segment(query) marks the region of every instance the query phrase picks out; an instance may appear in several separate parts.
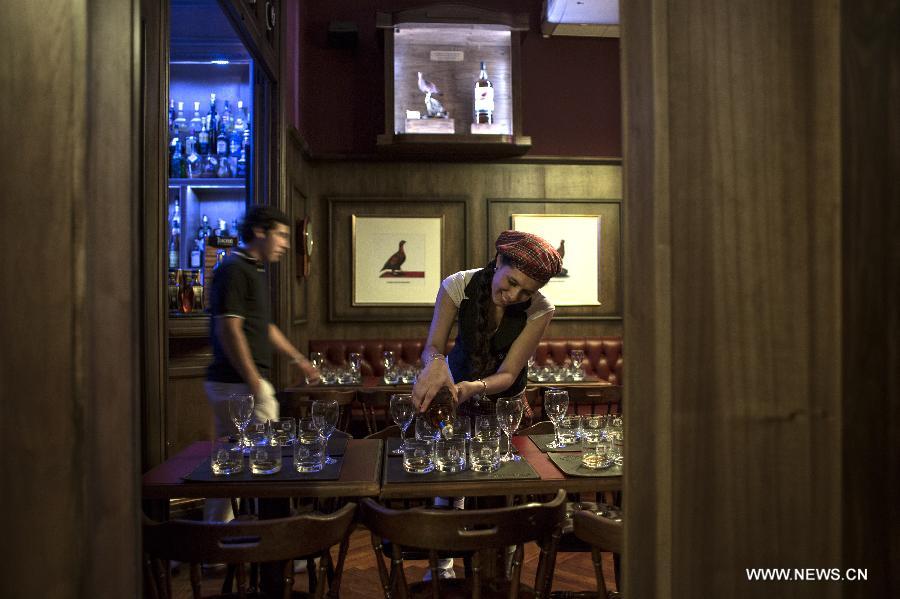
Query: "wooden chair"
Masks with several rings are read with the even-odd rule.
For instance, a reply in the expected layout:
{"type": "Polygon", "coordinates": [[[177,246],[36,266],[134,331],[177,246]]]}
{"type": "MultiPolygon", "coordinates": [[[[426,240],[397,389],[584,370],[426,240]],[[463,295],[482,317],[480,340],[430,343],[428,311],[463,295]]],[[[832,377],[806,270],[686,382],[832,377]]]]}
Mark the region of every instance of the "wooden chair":
{"type": "Polygon", "coordinates": [[[622,597],[618,591],[607,591],[602,565],[601,552],[610,552],[616,555],[621,555],[623,548],[623,526],[621,522],[600,516],[588,510],[580,510],[573,515],[574,533],[577,537],[591,546],[592,557],[597,583],[597,592],[594,596],[605,599],[610,599],[622,597]]]}
{"type": "Polygon", "coordinates": [[[554,434],[554,426],[552,422],[548,420],[538,422],[526,428],[517,431],[515,435],[529,435],[554,434]]]}
{"type": "Polygon", "coordinates": [[[226,523],[180,520],[174,520],[158,523],[144,517],[143,532],[144,551],[150,559],[151,577],[151,596],[155,598],[172,598],[171,581],[168,574],[168,560],[175,560],[191,564],[190,578],[194,599],[201,598],[200,563],[216,563],[237,564],[238,594],[222,594],[214,597],[257,597],[261,595],[247,593],[244,563],[284,561],[284,598],[312,596],[321,599],[325,593],[326,571],[331,560],[329,548],[340,543],[339,555],[330,584],[329,595],[338,597],[343,564],[354,523],[356,504],[350,503],[332,514],[307,514],[286,518],[266,520],[236,520],[226,523]],[[293,578],[293,559],[304,556],[320,556],[317,579],[321,582],[310,594],[292,594],[293,578]]]}
{"type": "Polygon", "coordinates": [[[557,541],[565,514],[565,492],[561,489],[552,501],[545,503],[531,503],[509,507],[469,510],[437,510],[426,508],[415,508],[407,510],[393,510],[366,498],[361,501],[361,519],[371,532],[376,561],[385,597],[439,597],[480,599],[484,597],[547,597],[551,587],[557,541]],[[439,551],[475,552],[490,548],[501,549],[516,545],[509,581],[504,578],[483,579],[477,554],[471,577],[460,579],[440,579],[437,562],[439,551]],[[403,550],[406,546],[427,551],[432,580],[408,585],[403,568],[403,550]],[[525,542],[545,540],[540,556],[534,588],[521,584],[520,579],[525,542]],[[391,539],[391,567],[388,571],[383,558],[383,539],[391,539]]]}
{"type": "Polygon", "coordinates": [[[573,414],[608,414],[622,411],[622,388],[619,384],[601,387],[591,388],[568,387],[570,400],[569,411],[573,414]]]}
{"type": "Polygon", "coordinates": [[[281,405],[281,412],[283,416],[291,416],[295,418],[309,417],[312,402],[316,400],[336,400],[340,408],[340,415],[336,430],[348,432],[352,415],[352,405],[356,397],[356,390],[336,389],[326,391],[306,394],[279,392],[277,396],[281,405]]]}
{"type": "Polygon", "coordinates": [[[375,392],[362,392],[358,394],[358,402],[362,410],[367,430],[367,435],[371,435],[377,431],[391,424],[392,420],[389,415],[389,400],[391,393],[380,391],[375,392]]]}
{"type": "Polygon", "coordinates": [[[401,435],[401,430],[399,426],[395,424],[369,434],[364,439],[378,439],[399,438],[401,435]]]}

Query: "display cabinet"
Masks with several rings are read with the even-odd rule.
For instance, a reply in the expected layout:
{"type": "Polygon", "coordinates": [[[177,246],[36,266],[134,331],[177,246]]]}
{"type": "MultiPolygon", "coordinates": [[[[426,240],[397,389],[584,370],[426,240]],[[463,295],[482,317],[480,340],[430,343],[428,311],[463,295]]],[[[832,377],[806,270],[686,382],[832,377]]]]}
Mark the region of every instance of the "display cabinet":
{"type": "Polygon", "coordinates": [[[486,155],[501,156],[522,154],[531,147],[531,139],[523,134],[520,85],[520,36],[528,27],[528,16],[450,5],[437,5],[394,13],[378,13],[377,23],[385,35],[385,133],[378,138],[378,146],[381,151],[408,154],[486,155]]]}

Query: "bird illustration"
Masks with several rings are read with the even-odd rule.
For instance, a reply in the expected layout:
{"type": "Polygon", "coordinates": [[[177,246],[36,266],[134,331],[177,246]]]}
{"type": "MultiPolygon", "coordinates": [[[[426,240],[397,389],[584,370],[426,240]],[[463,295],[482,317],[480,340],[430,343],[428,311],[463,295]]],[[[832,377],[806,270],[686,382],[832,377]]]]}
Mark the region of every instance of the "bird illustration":
{"type": "Polygon", "coordinates": [[[418,72],[418,88],[429,97],[432,95],[440,95],[441,93],[435,84],[423,78],[422,72],[418,72]]]}
{"type": "MultiPolygon", "coordinates": [[[[559,254],[561,261],[564,259],[565,253],[565,241],[566,240],[562,239],[558,248],[557,249],[557,253],[559,254]]],[[[559,277],[567,277],[568,273],[567,269],[561,266],[560,271],[556,276],[559,277]]]]}
{"type": "Polygon", "coordinates": [[[400,268],[406,259],[406,255],[404,249],[405,240],[401,240],[399,243],[399,248],[385,263],[381,270],[390,270],[392,274],[397,274],[400,272],[400,268]]]}

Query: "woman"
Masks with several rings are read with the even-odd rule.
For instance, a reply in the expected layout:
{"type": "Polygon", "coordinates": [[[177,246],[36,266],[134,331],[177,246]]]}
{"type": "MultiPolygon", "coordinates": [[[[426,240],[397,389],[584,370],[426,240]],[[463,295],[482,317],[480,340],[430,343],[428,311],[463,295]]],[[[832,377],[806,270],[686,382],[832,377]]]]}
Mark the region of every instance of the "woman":
{"type": "Polygon", "coordinates": [[[513,396],[523,391],[526,383],[526,365],[537,346],[552,318],[554,306],[538,291],[561,270],[562,260],[551,244],[537,235],[510,230],[500,234],[496,241],[496,256],[485,268],[458,272],[446,278],[439,289],[432,321],[422,359],[425,366],[413,389],[413,398],[421,411],[426,410],[436,392],[445,385],[459,403],[459,413],[470,415],[495,412],[493,399],[500,396],[513,396]],[[458,333],[454,347],[448,356],[443,355],[452,326],[458,316],[458,333]]]}

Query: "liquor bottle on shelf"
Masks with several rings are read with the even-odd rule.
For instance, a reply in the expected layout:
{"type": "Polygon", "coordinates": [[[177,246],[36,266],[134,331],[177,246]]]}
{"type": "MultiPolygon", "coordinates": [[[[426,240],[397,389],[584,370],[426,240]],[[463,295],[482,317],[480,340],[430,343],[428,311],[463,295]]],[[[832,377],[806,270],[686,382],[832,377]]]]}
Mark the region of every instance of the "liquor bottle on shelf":
{"type": "Polygon", "coordinates": [[[180,243],[181,228],[180,219],[180,210],[178,201],[176,198],[175,211],[172,220],[168,250],[168,264],[169,268],[178,268],[179,263],[180,243]]]}
{"type": "Polygon", "coordinates": [[[426,415],[433,427],[440,432],[444,438],[450,438],[453,434],[453,423],[456,413],[456,403],[453,398],[449,389],[445,385],[434,396],[426,411],[426,415]]]}
{"type": "Polygon", "coordinates": [[[176,117],[175,99],[170,98],[169,106],[168,111],[168,131],[172,131],[174,125],[174,121],[176,117]]]}
{"type": "Polygon", "coordinates": [[[201,158],[196,151],[196,137],[192,134],[187,137],[186,144],[186,155],[185,159],[186,165],[186,173],[188,178],[196,178],[201,176],[202,172],[202,162],[201,158]]]}
{"type": "Polygon", "coordinates": [[[168,308],[169,311],[178,311],[178,295],[179,289],[177,275],[177,270],[171,269],[168,272],[167,290],[168,308]]]}
{"type": "Polygon", "coordinates": [[[227,141],[226,132],[223,126],[220,126],[216,134],[216,154],[220,156],[227,155],[227,147],[228,143],[227,141]]]}
{"type": "Polygon", "coordinates": [[[219,164],[216,175],[219,178],[230,178],[234,175],[231,166],[231,159],[227,155],[218,157],[219,164]]]}
{"type": "Polygon", "coordinates": [[[207,125],[211,139],[211,143],[215,138],[219,124],[219,120],[216,108],[216,93],[210,93],[210,107],[207,116],[207,125]]]}
{"type": "Polygon", "coordinates": [[[181,141],[178,137],[174,137],[171,145],[173,145],[174,149],[171,156],[169,174],[170,178],[184,178],[187,176],[186,171],[186,165],[182,151],[181,141]]]}
{"type": "Polygon", "coordinates": [[[238,224],[236,219],[232,219],[231,226],[228,230],[228,236],[234,238],[238,238],[238,224]]]}
{"type": "Polygon", "coordinates": [[[211,236],[211,232],[212,232],[209,220],[209,217],[205,214],[203,214],[201,220],[201,227],[203,234],[204,243],[207,238],[211,236]]]}
{"type": "Polygon", "coordinates": [[[240,140],[246,127],[246,122],[243,104],[243,100],[237,100],[237,108],[234,117],[234,124],[232,133],[236,135],[239,140],[240,140]]]}
{"type": "Polygon", "coordinates": [[[196,311],[199,312],[203,310],[203,288],[200,279],[200,274],[199,270],[191,270],[191,279],[192,297],[193,301],[192,306],[192,311],[196,311]]]}
{"type": "Polygon", "coordinates": [[[209,131],[207,127],[207,123],[205,118],[201,118],[201,127],[198,134],[197,151],[202,156],[206,156],[209,152],[209,131]]]}
{"type": "Polygon", "coordinates": [[[494,91],[492,83],[488,78],[485,62],[481,60],[479,78],[475,81],[474,92],[474,124],[490,124],[493,122],[494,100],[494,91]]]}
{"type": "Polygon", "coordinates": [[[180,100],[177,104],[178,108],[177,109],[176,116],[173,123],[173,127],[181,137],[188,133],[188,125],[184,113],[184,102],[180,100]]]}
{"type": "Polygon", "coordinates": [[[219,166],[218,159],[214,152],[210,152],[203,157],[203,171],[201,176],[205,178],[213,178],[217,177],[218,168],[219,166]]]}
{"type": "Polygon", "coordinates": [[[220,129],[224,129],[227,136],[234,128],[234,118],[232,114],[229,100],[224,100],[224,107],[220,119],[220,129]]]}
{"type": "Polygon", "coordinates": [[[240,156],[237,160],[235,170],[235,177],[242,178],[246,177],[247,173],[246,164],[246,150],[242,148],[240,152],[240,156]]]}
{"type": "Polygon", "coordinates": [[[191,312],[193,307],[193,288],[191,284],[190,278],[187,270],[179,270],[179,294],[178,292],[179,305],[178,305],[180,312],[187,314],[191,312]]]}
{"type": "Polygon", "coordinates": [[[189,130],[192,135],[197,136],[201,130],[203,126],[203,118],[200,114],[200,101],[194,101],[194,110],[193,115],[189,123],[189,130]]]}

